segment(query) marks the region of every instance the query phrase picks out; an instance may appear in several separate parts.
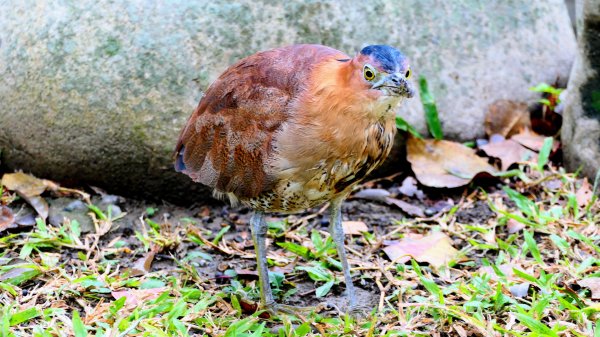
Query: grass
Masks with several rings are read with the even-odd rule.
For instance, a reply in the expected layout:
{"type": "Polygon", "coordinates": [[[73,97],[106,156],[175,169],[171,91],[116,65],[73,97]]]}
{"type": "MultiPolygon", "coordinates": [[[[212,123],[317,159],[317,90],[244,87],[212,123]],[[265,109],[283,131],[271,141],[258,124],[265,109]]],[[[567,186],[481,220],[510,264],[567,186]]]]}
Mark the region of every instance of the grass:
{"type": "MultiPolygon", "coordinates": [[[[39,219],[31,229],[0,232],[0,336],[317,336],[599,336],[600,302],[592,299],[591,290],[579,285],[580,280],[600,277],[600,254],[599,203],[595,197],[579,205],[582,179],[541,162],[521,167],[521,177],[505,178],[506,188],[495,190],[476,189],[459,199],[451,211],[423,219],[398,219],[362,236],[347,238],[355,283],[372,290],[374,298],[371,314],[359,320],[342,315],[327,316],[314,313],[303,318],[287,317],[265,319],[251,309],[258,298],[256,277],[245,277],[239,268],[227,268],[219,277],[207,276],[201,270],[224,261],[252,261],[253,251],[226,239],[234,229],[225,226],[219,231],[208,229],[203,222],[183,217],[153,221],[152,216],[160,215],[158,209],[144,206],[136,233],[128,236],[110,234],[121,220],[99,206],[89,206],[96,230],[94,234],[82,234],[78,222],[65,220],[60,226],[52,226],[39,219]],[[380,251],[385,240],[397,240],[415,233],[425,233],[437,229],[448,235],[460,253],[448,265],[437,270],[414,261],[404,264],[389,261],[380,251]],[[482,203],[493,209],[494,216],[466,223],[461,222],[459,215],[482,203]],[[146,258],[158,252],[168,259],[170,266],[140,271],[132,261],[146,258]],[[513,232],[511,225],[522,228],[513,232]]],[[[285,217],[271,223],[270,236],[273,240],[269,262],[274,270],[271,281],[280,302],[298,295],[298,283],[308,283],[315,291],[300,296],[315,299],[339,297],[344,285],[335,249],[327,233],[315,227],[316,218],[285,217]]],[[[3,190],[2,204],[17,204],[18,197],[3,190]]]]}

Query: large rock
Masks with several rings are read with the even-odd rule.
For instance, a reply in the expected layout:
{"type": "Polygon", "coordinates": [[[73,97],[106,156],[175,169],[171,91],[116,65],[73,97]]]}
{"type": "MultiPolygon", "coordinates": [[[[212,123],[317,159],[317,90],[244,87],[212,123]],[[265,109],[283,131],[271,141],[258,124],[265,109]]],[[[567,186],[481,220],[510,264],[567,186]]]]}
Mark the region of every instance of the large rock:
{"type": "MultiPolygon", "coordinates": [[[[412,59],[414,74],[427,76],[438,104],[446,134],[453,138],[470,139],[483,134],[483,121],[487,105],[497,99],[532,100],[535,96],[527,88],[539,82],[566,78],[575,52],[575,42],[563,0],[458,1],[428,0],[398,1],[289,1],[283,2],[244,0],[233,3],[226,1],[42,1],[28,2],[0,0],[0,143],[3,164],[10,169],[20,168],[55,180],[76,180],[105,187],[114,193],[151,196],[173,200],[205,197],[204,190],[190,184],[188,179],[173,172],[170,157],[179,130],[196,105],[202,91],[231,63],[256,51],[293,43],[319,43],[332,46],[352,54],[367,44],[384,43],[399,47],[412,59]]],[[[424,129],[421,104],[414,99],[399,112],[420,129],[424,129]]]]}
{"type": "Polygon", "coordinates": [[[600,169],[600,0],[586,0],[583,4],[582,11],[578,11],[579,16],[577,20],[578,40],[578,54],[571,75],[564,101],[565,106],[562,133],[563,146],[567,167],[572,170],[582,169],[583,174],[593,179],[600,169]]]}

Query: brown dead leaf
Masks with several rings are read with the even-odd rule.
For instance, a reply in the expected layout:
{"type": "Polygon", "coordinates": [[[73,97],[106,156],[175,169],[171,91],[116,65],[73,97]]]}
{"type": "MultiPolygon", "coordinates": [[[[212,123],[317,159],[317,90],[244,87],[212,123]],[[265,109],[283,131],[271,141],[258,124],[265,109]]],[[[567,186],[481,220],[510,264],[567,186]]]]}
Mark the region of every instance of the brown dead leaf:
{"type": "Polygon", "coordinates": [[[257,270],[243,269],[235,268],[235,272],[238,277],[244,279],[258,279],[258,272],[257,270]]]}
{"type": "MultiPolygon", "coordinates": [[[[408,214],[412,216],[425,217],[424,212],[418,207],[410,204],[401,200],[391,197],[391,193],[385,189],[367,188],[369,189],[364,189],[356,193],[351,197],[355,198],[383,202],[389,205],[394,205],[398,207],[403,211],[408,214]]],[[[414,180],[414,178],[410,177],[411,178],[414,180]]]]}
{"type": "Polygon", "coordinates": [[[150,272],[152,263],[155,256],[159,251],[161,249],[158,245],[154,245],[144,256],[136,261],[131,268],[131,272],[132,276],[136,276],[145,275],[146,273],[150,272]]]}
{"type": "Polygon", "coordinates": [[[5,206],[0,206],[0,232],[4,231],[6,229],[10,226],[14,224],[14,219],[15,221],[14,215],[11,209],[5,206]]]}
{"type": "Polygon", "coordinates": [[[486,159],[476,155],[474,150],[467,147],[459,143],[442,140],[424,140],[413,137],[409,137],[407,144],[407,157],[418,180],[424,185],[432,187],[451,188],[463,186],[467,184],[476,176],[481,173],[495,174],[498,171],[488,163],[486,159]]]}
{"type": "Polygon", "coordinates": [[[529,288],[530,288],[530,284],[526,282],[522,283],[516,283],[509,287],[509,291],[510,291],[512,295],[518,298],[523,298],[527,296],[529,288]]]}
{"type": "Polygon", "coordinates": [[[383,249],[386,254],[390,259],[399,263],[405,263],[413,258],[419,262],[425,262],[430,264],[432,268],[437,269],[443,266],[453,259],[457,257],[458,251],[452,246],[450,238],[442,232],[435,232],[419,239],[404,238],[398,242],[388,246],[383,249]]]}
{"type": "Polygon", "coordinates": [[[588,288],[591,290],[591,298],[594,300],[600,300],[600,277],[589,277],[591,278],[586,278],[577,282],[580,286],[588,288]]]}
{"type": "Polygon", "coordinates": [[[526,103],[507,100],[498,100],[490,105],[484,124],[487,135],[498,134],[502,135],[507,138],[513,135],[521,132],[526,129],[531,129],[530,115],[526,103]]]}
{"type": "Polygon", "coordinates": [[[18,172],[14,173],[8,173],[3,175],[2,180],[2,185],[6,187],[9,190],[14,191],[29,203],[44,220],[48,217],[48,211],[49,207],[47,203],[40,195],[48,189],[54,190],[58,188],[57,185],[49,181],[40,179],[22,172],[18,172]]]}
{"type": "Polygon", "coordinates": [[[387,203],[390,204],[396,205],[398,207],[404,212],[409,215],[417,217],[425,217],[425,214],[423,210],[419,207],[398,199],[389,197],[385,199],[387,203]]]}
{"type": "Polygon", "coordinates": [[[347,235],[362,235],[363,232],[368,232],[368,228],[366,224],[364,222],[360,221],[342,221],[342,225],[344,233],[347,235]]]}
{"type": "Polygon", "coordinates": [[[48,189],[55,190],[59,187],[57,185],[47,180],[39,179],[31,175],[26,174],[22,172],[17,172],[15,173],[8,173],[3,175],[2,179],[2,183],[8,190],[15,191],[23,197],[28,197],[39,196],[48,189]]]}
{"type": "Polygon", "coordinates": [[[60,187],[59,185],[49,180],[40,179],[28,174],[21,172],[4,174],[0,183],[9,190],[14,191],[26,200],[44,220],[48,217],[48,204],[40,195],[47,190],[64,194],[75,194],[81,196],[86,202],[90,203],[89,194],[78,190],[60,187]]]}
{"type": "Polygon", "coordinates": [[[422,190],[418,189],[417,184],[417,182],[415,178],[411,176],[407,176],[402,183],[401,187],[399,189],[400,193],[401,193],[409,197],[411,197],[415,196],[420,200],[424,198],[424,194],[422,190]]]}
{"type": "Polygon", "coordinates": [[[390,196],[391,194],[390,192],[384,189],[374,188],[368,188],[359,191],[351,196],[354,198],[384,202],[386,202],[386,198],[390,196]]]}
{"type": "MultiPolygon", "coordinates": [[[[524,132],[513,136],[511,139],[528,148],[536,152],[538,152],[542,149],[546,136],[539,135],[532,132],[524,132]]],[[[561,144],[556,140],[554,140],[552,148],[552,153],[556,151],[561,144]]]]}
{"type": "Polygon", "coordinates": [[[509,218],[506,224],[507,228],[509,234],[513,234],[520,231],[526,227],[524,224],[514,219],[510,218],[509,218]]]}
{"type": "Polygon", "coordinates": [[[168,287],[157,287],[159,288],[143,289],[130,289],[119,291],[115,291],[111,292],[112,296],[117,300],[122,297],[126,297],[125,304],[128,307],[134,307],[144,302],[151,300],[156,299],[159,295],[168,290],[168,287]]]}
{"type": "Polygon", "coordinates": [[[587,179],[588,178],[584,178],[584,179],[581,186],[577,191],[575,197],[576,195],[577,204],[581,207],[586,207],[590,202],[593,196],[593,193],[592,188],[587,179]]]}
{"type": "Polygon", "coordinates": [[[485,131],[488,136],[495,134],[500,134],[507,138],[513,135],[521,132],[526,129],[531,129],[531,123],[529,119],[529,111],[526,103],[506,100],[498,100],[490,105],[487,115],[485,117],[485,131]]]}
{"type": "Polygon", "coordinates": [[[514,140],[510,139],[495,143],[489,143],[479,148],[489,156],[500,159],[501,163],[501,171],[507,171],[512,164],[528,161],[537,161],[537,154],[514,140]]]}

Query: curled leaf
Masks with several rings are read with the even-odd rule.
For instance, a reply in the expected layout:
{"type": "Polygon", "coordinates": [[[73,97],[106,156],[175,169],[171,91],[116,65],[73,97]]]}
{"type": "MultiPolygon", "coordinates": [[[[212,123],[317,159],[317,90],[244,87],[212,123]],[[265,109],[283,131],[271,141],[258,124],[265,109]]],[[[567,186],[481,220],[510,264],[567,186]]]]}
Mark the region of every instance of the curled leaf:
{"type": "MultiPolygon", "coordinates": [[[[545,139],[548,137],[540,135],[531,132],[524,132],[513,136],[511,139],[528,148],[534,151],[539,152],[544,146],[545,139]]],[[[554,140],[552,146],[551,151],[552,153],[556,151],[560,145],[559,141],[554,140]]]]}
{"type": "Polygon", "coordinates": [[[463,186],[467,184],[478,175],[482,173],[486,173],[492,175],[498,171],[488,163],[486,159],[476,155],[474,150],[463,145],[455,142],[440,140],[421,140],[410,136],[407,142],[407,157],[418,180],[424,185],[432,187],[449,188],[453,188],[463,186]]]}
{"type": "Polygon", "coordinates": [[[156,245],[151,248],[151,250],[147,252],[144,256],[136,261],[133,265],[131,269],[132,275],[136,276],[143,275],[150,272],[152,263],[155,256],[159,251],[160,247],[156,245]]]}
{"type": "Polygon", "coordinates": [[[364,232],[368,232],[368,228],[366,224],[362,221],[342,221],[342,225],[344,233],[344,234],[349,235],[360,235],[364,232]]]}
{"type": "Polygon", "coordinates": [[[491,104],[490,106],[484,122],[485,130],[488,135],[498,134],[508,138],[513,135],[521,132],[524,130],[531,129],[531,126],[528,107],[526,103],[507,100],[498,100],[491,104]]]}
{"type": "Polygon", "coordinates": [[[584,279],[577,282],[580,286],[588,288],[591,290],[591,298],[594,300],[600,300],[600,277],[590,277],[584,279]]]}
{"type": "Polygon", "coordinates": [[[5,206],[0,206],[0,232],[4,231],[6,229],[10,226],[14,224],[14,219],[15,221],[14,215],[11,209],[5,206]]]}
{"type": "Polygon", "coordinates": [[[480,147],[481,150],[485,152],[488,156],[500,159],[502,171],[507,171],[512,164],[528,161],[537,161],[537,154],[513,140],[511,139],[493,143],[489,143],[480,147]]]}
{"type": "Polygon", "coordinates": [[[587,179],[588,178],[584,178],[580,188],[577,191],[575,195],[577,202],[580,207],[585,207],[589,204],[592,199],[593,195],[592,188],[587,179]]]}
{"type": "Polygon", "coordinates": [[[408,215],[419,217],[425,217],[425,214],[423,210],[419,207],[399,199],[389,197],[385,199],[387,203],[395,205],[408,215]]]}
{"type": "Polygon", "coordinates": [[[134,307],[140,304],[154,299],[164,292],[169,289],[166,287],[157,287],[159,288],[143,289],[130,289],[118,291],[111,292],[112,296],[117,300],[123,297],[126,297],[125,304],[128,307],[134,307]]]}
{"type": "Polygon", "coordinates": [[[458,251],[452,246],[450,238],[442,232],[435,232],[420,239],[405,238],[388,246],[383,249],[387,256],[392,260],[402,263],[408,262],[412,257],[419,262],[424,262],[428,263],[435,269],[440,268],[458,256],[458,251]]]}

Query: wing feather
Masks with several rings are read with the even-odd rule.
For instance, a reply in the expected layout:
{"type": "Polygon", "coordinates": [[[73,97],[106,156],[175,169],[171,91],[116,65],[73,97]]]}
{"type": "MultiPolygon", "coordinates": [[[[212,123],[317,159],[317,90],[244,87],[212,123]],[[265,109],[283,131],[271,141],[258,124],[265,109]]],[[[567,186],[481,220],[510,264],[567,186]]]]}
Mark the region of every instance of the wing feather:
{"type": "Polygon", "coordinates": [[[296,45],[259,53],[243,59],[226,70],[210,87],[182,131],[175,152],[175,168],[188,175],[195,181],[213,188],[219,193],[232,193],[238,198],[252,198],[272,187],[274,175],[269,169],[269,163],[274,154],[273,141],[281,127],[292,118],[296,112],[294,105],[295,100],[305,89],[312,68],[326,58],[346,56],[334,49],[316,45],[296,45]]]}

